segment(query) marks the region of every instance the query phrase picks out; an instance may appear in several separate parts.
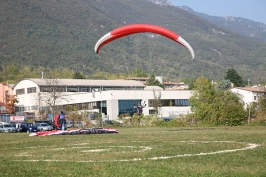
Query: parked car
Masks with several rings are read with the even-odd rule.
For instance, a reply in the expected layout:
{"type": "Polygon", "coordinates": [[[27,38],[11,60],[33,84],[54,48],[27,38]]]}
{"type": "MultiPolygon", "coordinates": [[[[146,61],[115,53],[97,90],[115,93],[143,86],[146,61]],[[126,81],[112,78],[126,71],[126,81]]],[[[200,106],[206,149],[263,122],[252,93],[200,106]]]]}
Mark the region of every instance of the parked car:
{"type": "Polygon", "coordinates": [[[15,128],[17,132],[21,132],[22,130],[21,124],[26,123],[24,122],[10,122],[11,126],[15,128]],[[17,129],[17,127],[18,127],[18,128],[17,129]]]}
{"type": "Polygon", "coordinates": [[[78,128],[83,128],[85,125],[81,122],[74,122],[76,123],[72,124],[73,127],[78,128]]]}
{"type": "Polygon", "coordinates": [[[21,123],[20,128],[20,132],[37,132],[38,131],[36,126],[32,123],[28,123],[24,122],[25,123],[21,123]]]}
{"type": "Polygon", "coordinates": [[[103,124],[107,124],[111,125],[114,124],[114,121],[110,120],[105,120],[104,119],[103,124]]]}
{"type": "Polygon", "coordinates": [[[70,128],[73,127],[73,123],[71,122],[67,122],[66,126],[68,127],[66,128],[70,128]]]}
{"type": "Polygon", "coordinates": [[[50,125],[51,127],[53,124],[53,122],[49,120],[37,120],[36,119],[35,124],[40,123],[46,123],[50,125]]]}
{"type": "Polygon", "coordinates": [[[27,132],[28,131],[28,127],[27,123],[22,123],[20,124],[20,128],[19,132],[27,132]]]}
{"type": "Polygon", "coordinates": [[[28,131],[31,132],[37,132],[38,130],[35,124],[31,123],[27,123],[28,125],[28,131]]]}
{"type": "Polygon", "coordinates": [[[0,132],[7,133],[13,133],[17,132],[15,126],[14,128],[11,124],[4,122],[0,122],[0,132]]]}
{"type": "Polygon", "coordinates": [[[46,123],[36,123],[35,126],[36,126],[38,131],[49,131],[53,130],[53,127],[46,123]]]}
{"type": "Polygon", "coordinates": [[[113,120],[104,120],[103,123],[105,125],[110,125],[121,126],[124,125],[120,122],[113,120]]]}

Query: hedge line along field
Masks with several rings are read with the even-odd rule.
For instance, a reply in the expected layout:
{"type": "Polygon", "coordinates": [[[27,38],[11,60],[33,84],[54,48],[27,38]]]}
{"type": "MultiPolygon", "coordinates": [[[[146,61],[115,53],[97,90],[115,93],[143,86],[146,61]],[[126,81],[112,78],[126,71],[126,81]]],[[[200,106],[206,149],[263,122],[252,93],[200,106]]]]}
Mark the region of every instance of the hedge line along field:
{"type": "Polygon", "coordinates": [[[0,133],[0,176],[57,176],[102,176],[100,177],[118,176],[192,176],[266,176],[266,151],[265,147],[266,139],[266,127],[238,126],[240,127],[187,127],[157,128],[118,128],[119,133],[113,134],[95,134],[73,135],[59,135],[39,137],[31,137],[26,133],[0,133]]]}

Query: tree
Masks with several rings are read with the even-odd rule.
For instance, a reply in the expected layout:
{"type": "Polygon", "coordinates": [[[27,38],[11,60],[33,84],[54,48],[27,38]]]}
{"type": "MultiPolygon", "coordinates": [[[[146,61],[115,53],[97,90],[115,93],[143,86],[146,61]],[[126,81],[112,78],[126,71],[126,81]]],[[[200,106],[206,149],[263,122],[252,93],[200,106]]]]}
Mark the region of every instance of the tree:
{"type": "Polygon", "coordinates": [[[231,81],[227,79],[222,79],[222,80],[217,86],[218,89],[225,90],[229,90],[227,89],[231,88],[231,81]]]}
{"type": "Polygon", "coordinates": [[[159,109],[160,110],[162,104],[161,103],[161,93],[160,91],[158,95],[157,96],[154,90],[153,91],[154,98],[155,99],[151,100],[151,106],[154,108],[155,112],[155,117],[156,119],[159,113],[159,109]]]}
{"type": "Polygon", "coordinates": [[[67,105],[66,110],[67,111],[66,114],[66,118],[70,119],[72,122],[73,128],[75,124],[75,122],[76,122],[80,120],[81,120],[81,116],[78,112],[78,110],[76,106],[73,106],[67,105]]]}
{"type": "Polygon", "coordinates": [[[139,69],[135,69],[131,71],[130,74],[131,76],[136,77],[148,77],[148,74],[143,70],[139,69]]]}
{"type": "Polygon", "coordinates": [[[188,84],[188,90],[193,90],[194,87],[193,83],[194,83],[196,79],[194,78],[186,78],[182,80],[184,83],[188,84]]]}
{"type": "Polygon", "coordinates": [[[261,97],[260,98],[258,101],[257,108],[255,113],[256,119],[255,121],[258,122],[264,122],[265,124],[266,118],[266,97],[265,95],[261,97]]]}
{"type": "Polygon", "coordinates": [[[15,112],[15,107],[17,102],[18,104],[18,98],[17,100],[16,95],[9,95],[7,98],[7,105],[6,109],[8,110],[9,114],[14,114],[15,112]]]}
{"type": "Polygon", "coordinates": [[[215,97],[215,90],[213,86],[209,80],[207,78],[203,77],[199,77],[194,83],[194,90],[193,94],[189,99],[192,112],[194,112],[196,116],[198,119],[203,121],[210,122],[210,118],[212,117],[211,112],[212,114],[212,106],[211,106],[215,97]]]}
{"type": "Polygon", "coordinates": [[[240,125],[244,123],[247,119],[246,119],[248,116],[247,112],[244,108],[244,103],[240,97],[236,94],[228,90],[219,90],[218,92],[217,90],[216,96],[217,100],[214,100],[215,104],[215,105],[219,105],[219,124],[227,125],[231,126],[240,125]]]}
{"type": "Polygon", "coordinates": [[[35,96],[33,101],[35,104],[36,106],[37,104],[38,111],[38,115],[39,113],[38,117],[41,121],[42,120],[46,119],[47,116],[46,115],[45,107],[44,103],[42,99],[41,93],[39,91],[35,96]]]}
{"type": "Polygon", "coordinates": [[[235,94],[227,90],[217,90],[207,78],[201,77],[197,79],[194,84],[195,89],[192,95],[189,100],[191,104],[191,109],[194,113],[198,119],[208,124],[215,125],[230,125],[230,126],[242,124],[245,120],[247,116],[247,112],[244,109],[244,104],[240,98],[235,94]]]}
{"type": "Polygon", "coordinates": [[[50,109],[53,116],[55,115],[55,111],[61,111],[59,110],[55,110],[56,106],[62,99],[67,99],[63,97],[65,92],[66,92],[65,87],[60,86],[60,81],[57,79],[45,79],[45,85],[42,89],[42,93],[40,94],[38,99],[39,99],[47,105],[48,105],[50,109]]]}
{"type": "Polygon", "coordinates": [[[1,74],[1,73],[3,70],[2,66],[0,64],[0,82],[3,82],[4,80],[3,74],[1,74]]]}
{"type": "Polygon", "coordinates": [[[19,68],[14,65],[15,64],[9,64],[11,65],[7,65],[2,72],[3,76],[5,77],[4,80],[8,81],[15,82],[20,79],[21,79],[22,76],[21,75],[19,68]]]}
{"type": "Polygon", "coordinates": [[[158,86],[164,89],[165,89],[165,86],[158,81],[155,77],[154,75],[150,75],[152,76],[147,80],[146,85],[149,86],[158,86]]]}
{"type": "Polygon", "coordinates": [[[75,72],[73,75],[73,79],[85,79],[85,76],[79,72],[75,72]]]}
{"type": "Polygon", "coordinates": [[[228,69],[226,73],[226,75],[224,79],[228,79],[229,80],[233,83],[235,87],[244,87],[245,85],[245,83],[241,76],[237,73],[235,69],[233,67],[229,69],[228,69]]]}

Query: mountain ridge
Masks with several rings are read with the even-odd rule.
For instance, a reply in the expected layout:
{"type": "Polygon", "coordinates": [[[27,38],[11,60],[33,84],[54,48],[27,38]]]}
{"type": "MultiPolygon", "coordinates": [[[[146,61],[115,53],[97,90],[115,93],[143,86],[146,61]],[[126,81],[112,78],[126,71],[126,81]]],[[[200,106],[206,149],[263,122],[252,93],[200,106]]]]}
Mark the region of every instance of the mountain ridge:
{"type": "Polygon", "coordinates": [[[222,17],[217,16],[213,16],[203,13],[197,12],[190,8],[191,7],[183,6],[175,6],[177,7],[187,11],[193,14],[203,18],[213,23],[232,31],[238,33],[238,34],[246,36],[259,41],[266,42],[266,24],[262,23],[263,22],[258,22],[241,17],[226,16],[222,17]]]}
{"type": "MultiPolygon", "coordinates": [[[[251,38],[258,41],[266,42],[266,24],[245,18],[241,17],[227,16],[218,17],[220,16],[212,16],[205,13],[197,12],[195,11],[191,8],[187,6],[175,6],[176,7],[180,8],[200,17],[201,17],[211,22],[227,29],[231,31],[251,38]]],[[[168,0],[146,0],[148,1],[159,5],[174,6],[172,3],[168,0]]]]}
{"type": "Polygon", "coordinates": [[[160,75],[177,80],[185,78],[194,78],[202,75],[214,80],[222,79],[227,69],[233,66],[240,74],[254,82],[260,81],[266,73],[265,68],[265,53],[266,47],[264,43],[255,41],[214,24],[198,16],[176,7],[156,5],[145,0],[115,0],[111,1],[93,0],[49,0],[43,1],[29,0],[23,1],[16,0],[5,2],[0,8],[0,64],[4,66],[10,63],[15,63],[19,65],[38,66],[48,67],[61,69],[65,67],[88,74],[100,71],[112,73],[128,73],[134,69],[141,69],[150,74],[160,75]],[[138,34],[119,39],[103,47],[98,55],[94,53],[94,46],[99,38],[113,29],[125,25],[135,23],[143,23],[152,24],[164,27],[176,32],[186,40],[194,49],[196,57],[193,62],[188,51],[181,46],[160,36],[152,38],[147,34],[138,34]],[[257,76],[259,72],[261,77],[257,76]]]}

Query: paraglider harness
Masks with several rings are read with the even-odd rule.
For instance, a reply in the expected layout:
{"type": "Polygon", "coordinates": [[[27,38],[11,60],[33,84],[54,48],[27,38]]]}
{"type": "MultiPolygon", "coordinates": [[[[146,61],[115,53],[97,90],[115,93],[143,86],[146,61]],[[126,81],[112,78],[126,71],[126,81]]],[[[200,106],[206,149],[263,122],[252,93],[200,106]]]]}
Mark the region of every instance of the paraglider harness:
{"type": "MultiPolygon", "coordinates": [[[[59,130],[58,129],[60,130],[62,127],[63,122],[66,126],[66,122],[65,118],[61,119],[60,118],[61,114],[57,114],[56,116],[55,114],[54,121],[54,125],[55,129],[59,130]]],[[[65,128],[66,130],[66,127],[65,128]]]]}

